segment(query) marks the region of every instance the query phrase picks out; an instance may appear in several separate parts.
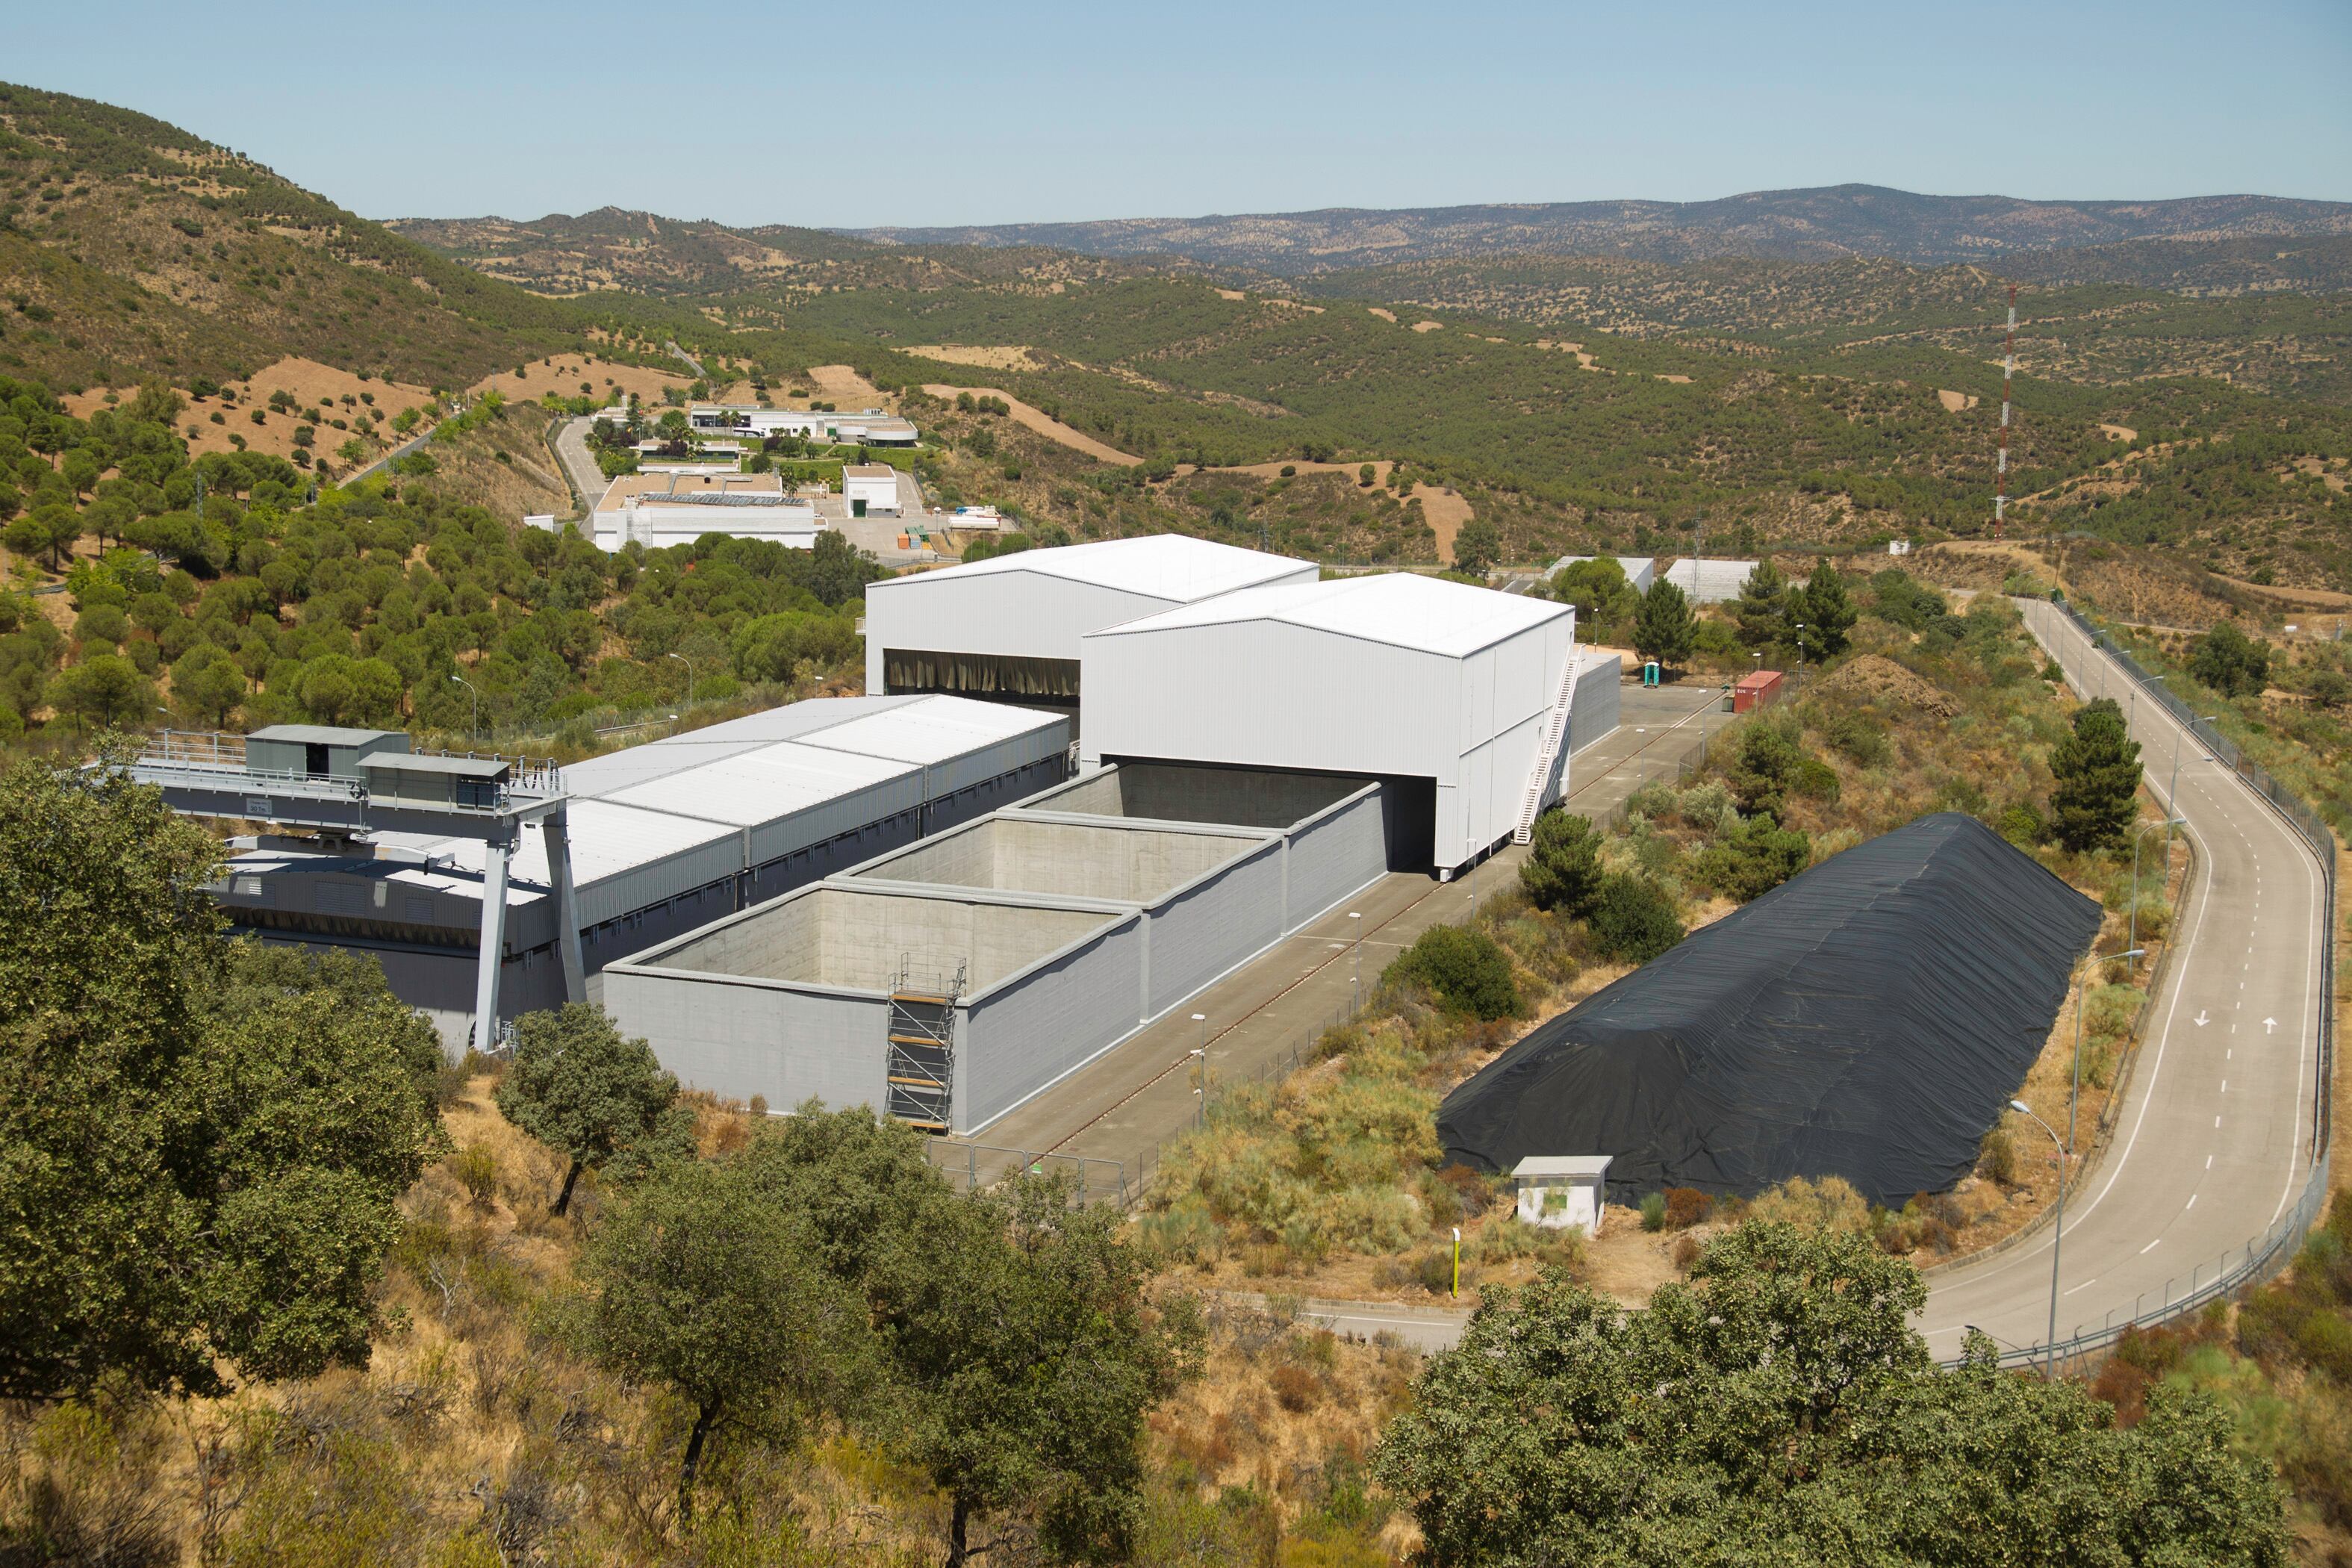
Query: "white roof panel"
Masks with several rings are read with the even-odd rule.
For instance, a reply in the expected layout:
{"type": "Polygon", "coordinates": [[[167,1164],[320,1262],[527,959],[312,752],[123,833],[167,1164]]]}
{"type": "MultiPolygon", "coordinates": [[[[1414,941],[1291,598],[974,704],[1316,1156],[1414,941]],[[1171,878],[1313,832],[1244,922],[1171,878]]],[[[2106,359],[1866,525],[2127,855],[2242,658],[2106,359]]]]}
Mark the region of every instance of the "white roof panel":
{"type": "Polygon", "coordinates": [[[1123,636],[1174,628],[1272,621],[1451,657],[1463,657],[1528,629],[1571,616],[1569,605],[1408,573],[1392,573],[1302,584],[1263,587],[1230,594],[1088,634],[1092,637],[1123,636]]]}
{"type": "Polygon", "coordinates": [[[625,788],[602,798],[616,804],[749,826],[761,825],[886,781],[915,773],[912,764],[789,741],[765,746],[625,788]]]}
{"type": "Polygon", "coordinates": [[[568,764],[563,771],[566,787],[575,798],[609,796],[645,781],[681,773],[718,759],[746,753],[768,743],[793,739],[857,717],[920,700],[913,695],[806,700],[568,764]]]}
{"type": "Polygon", "coordinates": [[[1066,722],[1061,716],[1005,705],[941,695],[925,696],[907,705],[849,721],[804,736],[805,744],[912,763],[933,764],[1018,736],[1066,722]]]}
{"type": "MultiPolygon", "coordinates": [[[[739,829],[725,823],[701,820],[595,799],[573,799],[567,810],[575,884],[583,888],[697,847],[736,837],[739,829]]],[[[453,838],[415,842],[415,847],[444,858],[454,870],[471,874],[477,886],[487,867],[487,845],[477,839],[453,838]]],[[[550,880],[543,837],[537,823],[528,823],[509,863],[509,877],[545,886],[550,880]]],[[[413,843],[415,836],[398,836],[413,843]]]]}
{"type": "Polygon", "coordinates": [[[1315,563],[1187,536],[1164,534],[1026,551],[898,579],[898,584],[919,584],[1011,573],[1033,573],[1182,604],[1268,583],[1315,568],[1315,563]]]}

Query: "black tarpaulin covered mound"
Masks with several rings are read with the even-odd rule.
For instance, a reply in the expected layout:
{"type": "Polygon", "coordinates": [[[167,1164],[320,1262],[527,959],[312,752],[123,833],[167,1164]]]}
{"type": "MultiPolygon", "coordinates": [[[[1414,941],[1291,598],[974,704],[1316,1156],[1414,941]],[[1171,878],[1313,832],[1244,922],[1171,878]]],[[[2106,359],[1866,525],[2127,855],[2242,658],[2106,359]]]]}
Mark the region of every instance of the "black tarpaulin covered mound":
{"type": "Polygon", "coordinates": [[[1897,1206],[1916,1193],[1946,1190],[1972,1168],[1981,1141],[2045,1042],[2076,958],[2101,924],[2101,909],[1971,816],[1939,813],[1842,853],[1773,889],[1534,1031],[1445,1099],[1438,1112],[1438,1135],[1450,1158],[1505,1173],[1528,1155],[1610,1154],[1610,1195],[1625,1202],[1670,1185],[1749,1195],[1793,1176],[1843,1175],[1872,1201],[1897,1206]]]}

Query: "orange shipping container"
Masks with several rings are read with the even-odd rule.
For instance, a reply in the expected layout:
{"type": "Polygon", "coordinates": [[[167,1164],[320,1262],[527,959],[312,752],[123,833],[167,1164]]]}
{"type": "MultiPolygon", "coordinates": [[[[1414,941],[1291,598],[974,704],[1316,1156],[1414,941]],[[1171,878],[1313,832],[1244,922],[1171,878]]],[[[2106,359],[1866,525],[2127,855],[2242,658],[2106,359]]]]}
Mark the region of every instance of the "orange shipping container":
{"type": "Polygon", "coordinates": [[[1783,679],[1780,671],[1759,669],[1742,676],[1733,688],[1733,712],[1738,713],[1749,712],[1761,706],[1774,696],[1783,679]]]}

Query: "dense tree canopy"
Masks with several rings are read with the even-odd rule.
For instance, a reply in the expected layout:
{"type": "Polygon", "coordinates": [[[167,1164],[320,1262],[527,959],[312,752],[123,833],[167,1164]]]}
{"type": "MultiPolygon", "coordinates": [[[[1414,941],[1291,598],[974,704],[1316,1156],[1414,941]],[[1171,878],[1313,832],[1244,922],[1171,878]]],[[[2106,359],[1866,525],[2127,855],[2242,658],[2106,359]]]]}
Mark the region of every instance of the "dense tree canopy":
{"type": "Polygon", "coordinates": [[[249,1377],[297,1376],[365,1361],[382,1262],[399,1228],[394,1203],[443,1139],[432,1093],[440,1052],[431,1027],[390,997],[373,964],[338,957],[321,963],[227,941],[205,886],[219,864],[212,840],[166,811],[156,795],[104,773],[87,776],[21,760],[0,773],[0,897],[12,914],[0,934],[0,1395],[39,1399],[88,1391],[110,1379],[150,1389],[219,1388],[221,1362],[249,1377]]]}
{"type": "Polygon", "coordinates": [[[1635,1313],[1551,1270],[1524,1290],[1491,1289],[1458,1346],[1433,1359],[1380,1454],[1380,1476],[1410,1504],[1433,1565],[1639,1564],[1667,1568],[1759,1563],[1948,1565],[2096,1563],[2284,1563],[2287,1542],[2279,1489],[2263,1463],[2233,1453],[2228,1419],[2208,1396],[2156,1393],[2140,1425],[2118,1431],[2112,1410],[2074,1385],[2000,1372],[1991,1342],[1971,1332],[1964,1367],[1939,1370],[1907,1321],[1926,1298],[1916,1270],[1856,1236],[1751,1222],[1708,1242],[1685,1283],[1668,1283],[1635,1313]]]}
{"type": "Polygon", "coordinates": [[[632,1170],[694,1152],[692,1110],[677,1103],[677,1079],[661,1068],[647,1041],[626,1038],[601,1009],[583,1004],[568,1004],[557,1010],[529,1013],[519,1021],[513,1058],[493,1094],[497,1104],[510,1121],[566,1158],[569,1166],[552,1209],[558,1215],[567,1211],[580,1174],[620,1162],[632,1170]]]}
{"type": "Polygon", "coordinates": [[[2142,773],[2139,744],[2127,738],[2124,716],[2114,700],[2102,698],[2082,705],[2074,715],[2072,731],[2052,752],[2050,764],[2053,781],[2051,801],[2053,827],[2059,841],[2071,850],[2081,851],[2112,847],[2122,843],[2133,816],[2142,773]]]}

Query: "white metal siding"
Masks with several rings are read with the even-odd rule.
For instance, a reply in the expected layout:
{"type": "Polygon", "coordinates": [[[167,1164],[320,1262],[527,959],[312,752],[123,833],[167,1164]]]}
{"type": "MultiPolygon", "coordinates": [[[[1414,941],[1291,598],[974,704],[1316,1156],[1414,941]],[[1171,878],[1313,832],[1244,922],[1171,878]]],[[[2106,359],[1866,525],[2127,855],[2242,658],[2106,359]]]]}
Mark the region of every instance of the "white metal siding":
{"type": "Polygon", "coordinates": [[[1076,659],[1083,633],[1165,610],[1177,601],[1035,573],[1007,571],[965,576],[950,574],[920,574],[869,584],[866,594],[866,690],[879,694],[884,689],[883,658],[886,648],[1076,659]]]}

